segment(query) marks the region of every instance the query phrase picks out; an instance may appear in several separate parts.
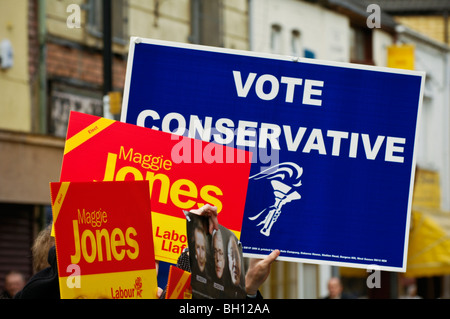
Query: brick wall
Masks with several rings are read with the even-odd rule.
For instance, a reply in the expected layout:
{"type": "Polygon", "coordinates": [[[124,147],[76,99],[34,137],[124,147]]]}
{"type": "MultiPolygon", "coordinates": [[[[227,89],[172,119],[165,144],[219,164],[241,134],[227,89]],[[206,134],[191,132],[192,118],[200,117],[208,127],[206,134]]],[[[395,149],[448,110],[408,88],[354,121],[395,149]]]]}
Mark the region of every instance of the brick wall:
{"type": "Polygon", "coordinates": [[[30,89],[31,115],[31,132],[40,132],[41,122],[40,124],[39,91],[39,58],[40,54],[39,49],[39,34],[38,11],[38,0],[28,0],[28,17],[27,21],[28,45],[28,68],[30,89]]]}
{"type": "MultiPolygon", "coordinates": [[[[89,49],[84,49],[84,47],[69,46],[48,42],[47,45],[47,73],[49,78],[56,77],[68,78],[86,82],[95,86],[101,87],[103,83],[103,70],[102,55],[101,51],[89,49]]],[[[124,86],[126,66],[126,60],[115,56],[113,59],[113,88],[122,90],[124,86]]]]}
{"type": "Polygon", "coordinates": [[[37,0],[29,0],[28,3],[28,57],[28,67],[30,82],[34,81],[38,75],[39,57],[39,47],[38,20],[38,7],[37,0]]]}

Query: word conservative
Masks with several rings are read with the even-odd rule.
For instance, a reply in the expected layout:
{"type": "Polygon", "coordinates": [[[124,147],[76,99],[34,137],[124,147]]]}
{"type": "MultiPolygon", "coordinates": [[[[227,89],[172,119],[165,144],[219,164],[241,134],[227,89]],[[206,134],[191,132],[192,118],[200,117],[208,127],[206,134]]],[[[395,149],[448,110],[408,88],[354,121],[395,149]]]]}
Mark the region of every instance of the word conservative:
{"type": "Polygon", "coordinates": [[[207,142],[213,142],[230,146],[256,148],[266,148],[270,147],[274,150],[286,149],[291,152],[314,153],[326,155],[354,158],[364,158],[368,160],[376,160],[379,154],[384,153],[382,159],[387,162],[404,163],[404,148],[407,138],[383,135],[376,135],[359,132],[352,132],[299,126],[281,125],[270,123],[240,120],[236,121],[226,118],[214,119],[208,115],[201,119],[196,115],[190,115],[189,123],[181,113],[171,112],[162,116],[155,110],[148,109],[140,112],[136,124],[154,129],[194,138],[199,138],[207,142]]]}

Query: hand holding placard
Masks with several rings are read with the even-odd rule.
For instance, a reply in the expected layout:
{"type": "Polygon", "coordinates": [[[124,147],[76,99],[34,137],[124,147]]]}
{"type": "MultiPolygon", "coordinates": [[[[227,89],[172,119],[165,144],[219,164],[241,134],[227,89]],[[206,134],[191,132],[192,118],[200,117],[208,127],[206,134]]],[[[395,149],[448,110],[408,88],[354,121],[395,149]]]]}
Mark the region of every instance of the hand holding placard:
{"type": "Polygon", "coordinates": [[[213,218],[215,212],[214,207],[206,207],[203,212],[185,212],[187,223],[187,231],[191,272],[191,278],[192,294],[193,298],[245,298],[245,278],[244,274],[245,270],[242,253],[242,245],[234,234],[229,230],[221,225],[214,229],[213,218]]]}
{"type": "Polygon", "coordinates": [[[274,250],[267,256],[263,259],[251,258],[249,264],[245,279],[246,283],[246,291],[247,295],[256,295],[259,288],[265,281],[269,275],[272,263],[275,261],[280,254],[280,250],[274,250]]]}
{"type": "Polygon", "coordinates": [[[201,216],[205,216],[209,217],[209,232],[212,236],[214,230],[218,230],[219,229],[219,225],[217,217],[217,207],[207,204],[198,209],[191,210],[190,213],[196,214],[201,216]]]}

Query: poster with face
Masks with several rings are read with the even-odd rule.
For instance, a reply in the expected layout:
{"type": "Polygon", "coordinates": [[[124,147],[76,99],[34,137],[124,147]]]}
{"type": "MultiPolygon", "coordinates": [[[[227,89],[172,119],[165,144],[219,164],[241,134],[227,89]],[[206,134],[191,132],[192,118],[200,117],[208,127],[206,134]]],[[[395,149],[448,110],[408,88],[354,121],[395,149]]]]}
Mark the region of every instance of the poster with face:
{"type": "Polygon", "coordinates": [[[207,298],[211,299],[224,298],[245,298],[245,271],[242,250],[242,245],[232,231],[220,225],[218,230],[214,230],[213,234],[209,234],[208,218],[191,213],[185,212],[187,221],[187,231],[189,252],[191,268],[191,278],[192,294],[193,298],[207,298]]]}

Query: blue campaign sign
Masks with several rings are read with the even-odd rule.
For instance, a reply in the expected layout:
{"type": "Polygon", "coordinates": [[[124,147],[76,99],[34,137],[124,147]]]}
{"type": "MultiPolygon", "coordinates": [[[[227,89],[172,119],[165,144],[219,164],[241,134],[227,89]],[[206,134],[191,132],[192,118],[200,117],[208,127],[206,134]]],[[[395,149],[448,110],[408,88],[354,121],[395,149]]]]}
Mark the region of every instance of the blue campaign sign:
{"type": "Polygon", "coordinates": [[[274,249],[281,249],[280,260],[328,264],[364,268],[377,264],[380,270],[405,271],[415,164],[414,148],[425,74],[419,72],[297,58],[137,38],[131,38],[121,121],[248,150],[253,152],[241,238],[245,256],[264,256],[274,249]]]}

